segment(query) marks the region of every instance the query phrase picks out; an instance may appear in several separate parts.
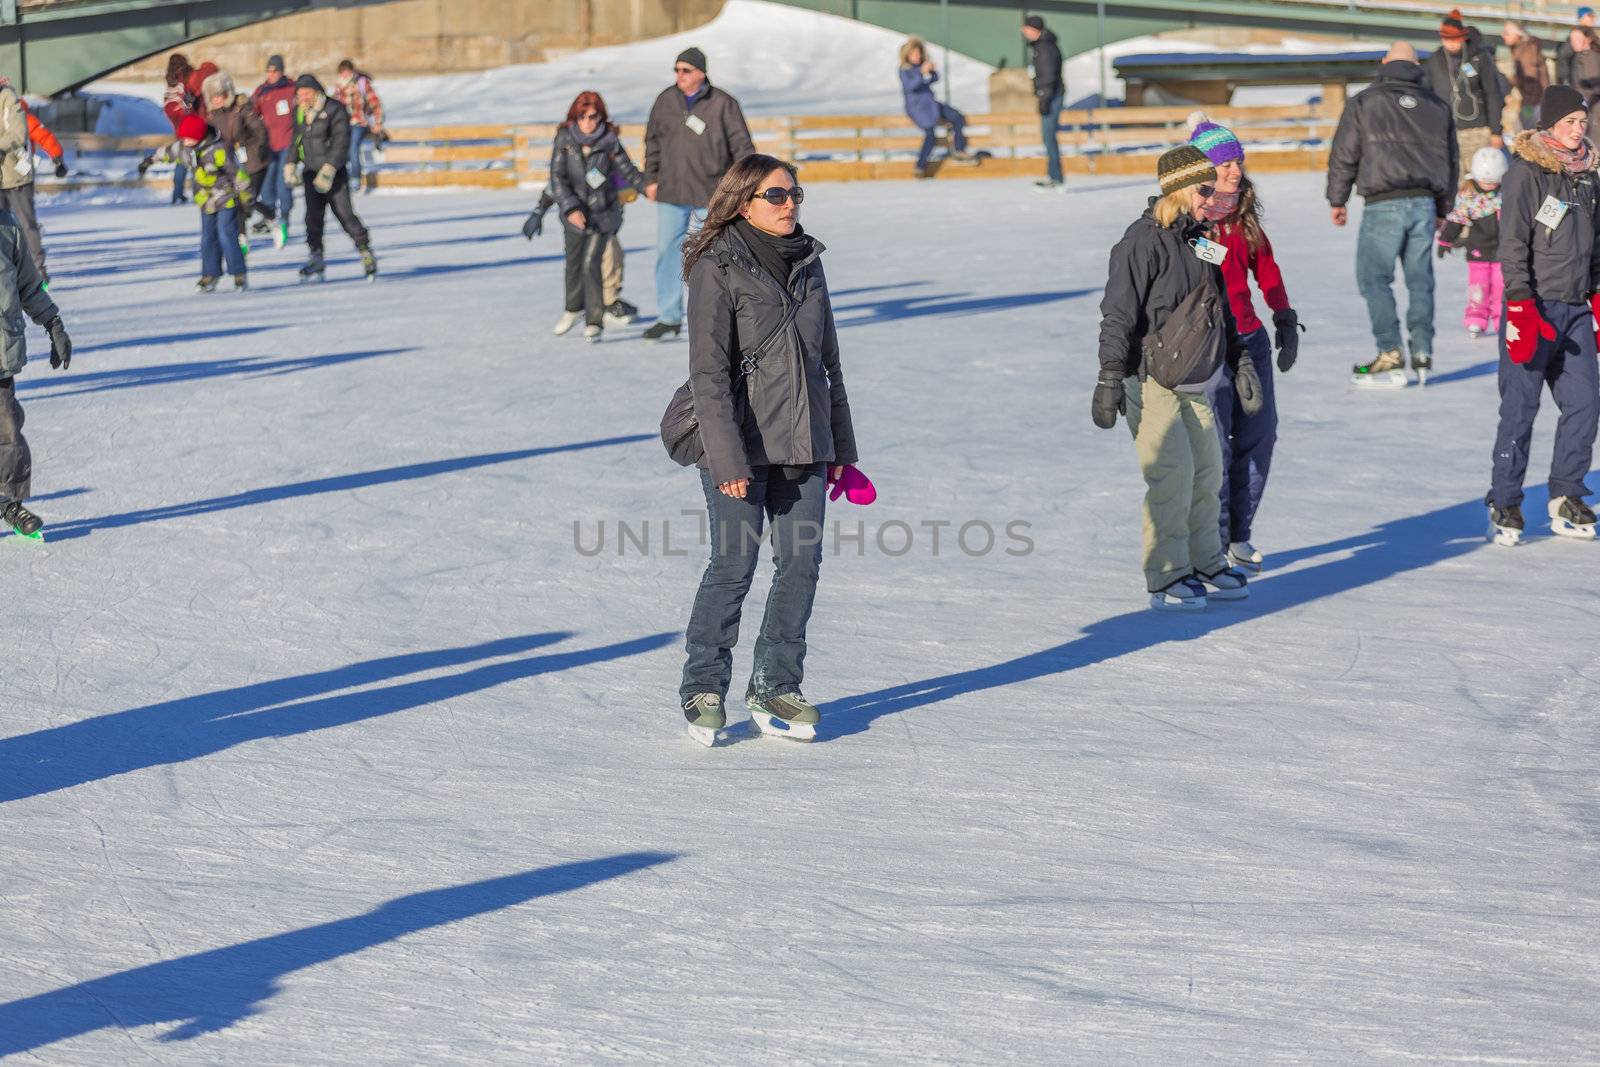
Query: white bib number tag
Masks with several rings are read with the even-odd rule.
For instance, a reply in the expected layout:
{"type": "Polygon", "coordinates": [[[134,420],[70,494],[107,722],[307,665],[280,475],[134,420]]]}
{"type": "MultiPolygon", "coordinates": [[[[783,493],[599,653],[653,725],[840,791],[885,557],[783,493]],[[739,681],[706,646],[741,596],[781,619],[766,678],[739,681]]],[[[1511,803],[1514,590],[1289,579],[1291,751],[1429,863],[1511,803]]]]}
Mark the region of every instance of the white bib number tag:
{"type": "Polygon", "coordinates": [[[1476,67],[1470,62],[1465,62],[1461,64],[1460,71],[1461,75],[1466,78],[1472,78],[1476,73],[1476,67]]]}
{"type": "Polygon", "coordinates": [[[695,115],[691,114],[685,119],[685,124],[695,135],[703,135],[707,127],[705,121],[695,115]]]}
{"type": "Polygon", "coordinates": [[[279,116],[287,116],[289,113],[289,103],[287,99],[280,99],[276,105],[276,114],[279,116]]]}
{"type": "Polygon", "coordinates": [[[1195,238],[1188,242],[1197,258],[1207,263],[1220,266],[1226,258],[1228,251],[1226,247],[1205,238],[1195,238]]]}
{"type": "Polygon", "coordinates": [[[1559,225],[1571,207],[1553,196],[1547,196],[1536,215],[1534,220],[1545,225],[1549,230],[1554,231],[1559,225]]]}
{"type": "Polygon", "coordinates": [[[606,176],[596,170],[590,170],[586,172],[586,181],[591,189],[598,189],[607,182],[606,176]]]}

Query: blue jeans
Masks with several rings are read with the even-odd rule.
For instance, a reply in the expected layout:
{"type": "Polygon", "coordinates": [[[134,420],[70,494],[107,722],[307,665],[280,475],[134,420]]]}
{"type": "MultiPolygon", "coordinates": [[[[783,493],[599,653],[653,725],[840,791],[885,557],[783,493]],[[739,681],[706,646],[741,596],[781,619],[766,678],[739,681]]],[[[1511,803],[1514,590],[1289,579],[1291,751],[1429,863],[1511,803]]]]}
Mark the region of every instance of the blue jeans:
{"type": "Polygon", "coordinates": [[[180,162],[175,165],[174,171],[172,203],[181,203],[185,198],[185,182],[187,174],[186,167],[180,162]]]}
{"type": "Polygon", "coordinates": [[[1600,416],[1600,381],[1591,308],[1587,305],[1539,301],[1540,314],[1557,330],[1555,341],[1540,340],[1532,361],[1519,365],[1511,362],[1506,345],[1504,320],[1501,325],[1498,382],[1501,400],[1493,461],[1491,502],[1501,507],[1521,504],[1534,422],[1547,383],[1559,411],[1548,488],[1550,497],[1586,497],[1585,476],[1590,469],[1600,416]]]}
{"type": "Polygon", "coordinates": [[[681,324],[683,320],[683,244],[686,236],[699,230],[707,216],[707,209],[660,202],[656,205],[658,228],[656,250],[655,279],[659,323],[681,324]]]}
{"type": "Polygon", "coordinates": [[[1359,231],[1356,264],[1357,285],[1367,305],[1372,330],[1379,352],[1402,348],[1397,306],[1392,288],[1396,260],[1400,261],[1408,292],[1407,323],[1411,355],[1431,354],[1434,336],[1434,284],[1433,253],[1436,233],[1434,200],[1424,196],[1368,203],[1364,206],[1359,231]]]}
{"type": "Polygon", "coordinates": [[[699,693],[715,693],[725,699],[732,675],[732,649],[736,646],[743,604],[760,557],[764,519],[771,522],[775,571],[754,653],[754,663],[745,694],[767,697],[800,691],[806,650],[806,629],[812,611],[821,562],[826,485],[825,468],[817,463],[800,479],[790,481],[780,467],[756,467],[744,500],[727,496],[712,483],[709,471],[699,472],[709,515],[710,560],[697,592],[686,632],[686,659],[679,693],[683,700],[699,693]]]}
{"type": "Polygon", "coordinates": [[[1263,326],[1243,338],[1260,381],[1263,405],[1256,415],[1245,415],[1236,396],[1233,375],[1225,371],[1207,386],[1207,397],[1211,404],[1222,447],[1223,478],[1220,496],[1220,529],[1223,545],[1251,540],[1252,524],[1267,482],[1276,441],[1278,421],[1273,373],[1273,350],[1267,327],[1263,326]]]}
{"type": "Polygon", "coordinates": [[[236,209],[232,207],[221,207],[214,214],[201,210],[201,243],[202,277],[217,278],[221,276],[224,259],[229,275],[243,275],[246,271],[245,257],[240,246],[236,209]]]}
{"type": "MultiPolygon", "coordinates": [[[[964,129],[966,120],[964,115],[950,105],[941,103],[939,107],[939,121],[948,124],[951,129],[951,143],[953,152],[965,152],[967,144],[964,129]]],[[[918,169],[926,168],[935,145],[937,134],[937,126],[930,126],[924,130],[924,138],[916,163],[918,169]]]]}
{"type": "Polygon", "coordinates": [[[1047,104],[1047,109],[1041,116],[1041,132],[1046,155],[1048,180],[1058,184],[1064,182],[1058,138],[1059,127],[1059,114],[1064,102],[1063,93],[1056,93],[1047,104]]]}
{"type": "Polygon", "coordinates": [[[276,216],[279,221],[287,222],[293,203],[293,191],[286,179],[288,170],[293,164],[290,158],[292,147],[287,147],[274,153],[268,165],[261,195],[265,203],[276,206],[276,216]]]}
{"type": "Polygon", "coordinates": [[[352,124],[350,128],[350,143],[347,170],[352,189],[359,189],[362,175],[361,156],[361,148],[367,133],[366,127],[352,124]]]}

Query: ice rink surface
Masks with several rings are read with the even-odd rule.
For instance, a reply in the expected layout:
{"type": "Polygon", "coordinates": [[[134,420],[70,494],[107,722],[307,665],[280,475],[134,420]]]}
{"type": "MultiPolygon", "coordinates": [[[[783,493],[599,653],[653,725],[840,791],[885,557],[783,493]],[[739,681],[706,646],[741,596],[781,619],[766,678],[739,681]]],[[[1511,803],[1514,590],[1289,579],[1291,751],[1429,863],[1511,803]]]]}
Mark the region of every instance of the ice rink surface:
{"type": "MultiPolygon", "coordinates": [[[[1357,394],[1347,372],[1373,352],[1352,270],[1355,230],[1328,225],[1319,174],[1261,178],[1269,231],[1307,332],[1299,367],[1278,379],[1282,438],[1255,536],[1269,563],[1250,600],[1181,619],[1148,612],[1138,560],[1141,483],[1127,430],[1097,431],[1088,416],[1106,254],[1154,183],[1082,180],[1063,198],[1011,181],[813,186],[804,222],[823,243],[872,508],[833,505],[805,687],[826,716],[817,745],[737,736],[713,751],[689,743],[676,704],[683,627],[700,567],[697,478],[668,462],[654,434],[689,349],[640,343],[641,322],[594,345],[550,333],[560,305],[560,239],[518,236],[529,193],[364,197],[383,276],[367,286],[348,242],[334,231],[326,285],[294,285],[304,246],[254,252],[250,293],[198,296],[195,209],[141,204],[45,208],[56,296],[79,348],[70,373],[51,373],[38,329],[20,389],[49,542],[0,541],[13,622],[0,639],[0,1057],[41,1064],[1407,1062],[1592,1063],[1600,1044],[1600,654],[1596,643],[1600,545],[1559,541],[1539,527],[1514,551],[1486,545],[1484,508],[1496,399],[1493,345],[1461,330],[1465,265],[1441,264],[1436,379],[1426,390],[1357,394]]],[[[636,204],[627,224],[628,297],[652,313],[653,216],[636,204]]],[[[1527,513],[1542,516],[1553,411],[1537,427],[1527,513]]],[[[762,566],[734,682],[737,698],[766,582],[762,566]]]]}

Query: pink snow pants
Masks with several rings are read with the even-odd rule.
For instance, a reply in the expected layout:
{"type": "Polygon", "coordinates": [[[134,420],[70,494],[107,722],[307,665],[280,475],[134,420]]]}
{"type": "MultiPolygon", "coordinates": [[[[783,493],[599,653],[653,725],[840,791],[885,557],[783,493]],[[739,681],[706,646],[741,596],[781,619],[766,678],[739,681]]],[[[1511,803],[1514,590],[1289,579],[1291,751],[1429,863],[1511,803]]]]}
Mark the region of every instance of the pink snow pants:
{"type": "Polygon", "coordinates": [[[1486,335],[1498,332],[1504,301],[1501,263],[1494,262],[1470,261],[1468,265],[1468,299],[1464,319],[1465,326],[1470,330],[1475,328],[1486,335]]]}

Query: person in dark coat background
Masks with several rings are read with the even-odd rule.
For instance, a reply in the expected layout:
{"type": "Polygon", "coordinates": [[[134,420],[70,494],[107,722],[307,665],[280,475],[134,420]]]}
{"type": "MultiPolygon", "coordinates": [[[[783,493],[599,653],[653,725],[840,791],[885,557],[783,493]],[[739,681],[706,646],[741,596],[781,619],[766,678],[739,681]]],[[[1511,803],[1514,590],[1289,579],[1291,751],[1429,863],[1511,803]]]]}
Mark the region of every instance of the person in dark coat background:
{"type": "Polygon", "coordinates": [[[1433,51],[1423,65],[1428,83],[1434,94],[1450,105],[1456,132],[1460,172],[1455,179],[1463,178],[1477,149],[1487,146],[1503,149],[1502,115],[1505,99],[1493,49],[1476,28],[1465,26],[1460,10],[1452,10],[1440,24],[1440,48],[1433,51]]]}
{"type": "Polygon", "coordinates": [[[300,272],[302,280],[322,277],[325,269],[323,236],[326,212],[329,207],[360,253],[368,279],[377,274],[377,260],[370,248],[370,235],[356,213],[351,200],[347,168],[350,139],[349,114],[340,102],[329,97],[315,75],[303,74],[296,80],[297,105],[294,155],[300,165],[305,194],[306,237],[311,256],[300,272]]]}
{"type": "Polygon", "coordinates": [[[950,126],[951,147],[949,158],[952,162],[970,164],[977,161],[968,151],[965,132],[966,118],[959,110],[938,100],[931,87],[939,80],[939,75],[922,39],[912,36],[902,44],[899,56],[899,75],[907,116],[925,134],[915,165],[915,177],[929,178],[928,166],[937,137],[937,126],[944,122],[950,126]]]}
{"type": "Polygon", "coordinates": [[[1062,55],[1056,35],[1046,27],[1041,16],[1029,16],[1024,21],[1022,33],[1028,43],[1030,55],[1029,65],[1038,109],[1041,117],[1041,129],[1047,163],[1047,177],[1034,184],[1042,191],[1064,191],[1064,181],[1058,141],[1060,111],[1064,104],[1065,86],[1062,55]]]}
{"type": "MultiPolygon", "coordinates": [[[[293,192],[289,177],[294,161],[290,158],[294,137],[296,93],[294,82],[286,77],[283,56],[275,54],[269,58],[265,69],[266,79],[255,90],[252,101],[267,128],[272,155],[264,182],[263,199],[275,208],[276,224],[270,228],[275,246],[282,247],[287,243],[289,218],[293,204],[293,192]]],[[[260,221],[253,232],[267,233],[270,227],[260,221]]]]}

